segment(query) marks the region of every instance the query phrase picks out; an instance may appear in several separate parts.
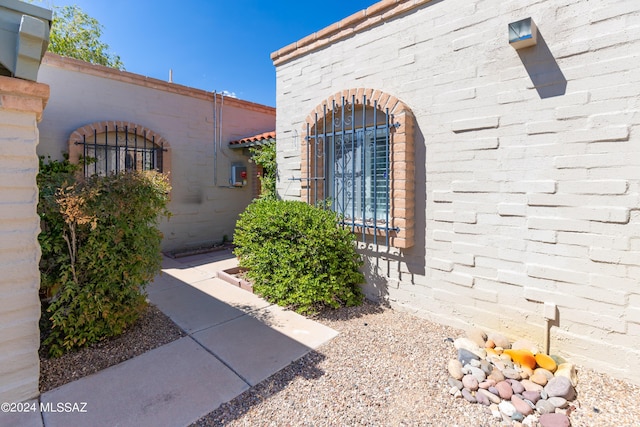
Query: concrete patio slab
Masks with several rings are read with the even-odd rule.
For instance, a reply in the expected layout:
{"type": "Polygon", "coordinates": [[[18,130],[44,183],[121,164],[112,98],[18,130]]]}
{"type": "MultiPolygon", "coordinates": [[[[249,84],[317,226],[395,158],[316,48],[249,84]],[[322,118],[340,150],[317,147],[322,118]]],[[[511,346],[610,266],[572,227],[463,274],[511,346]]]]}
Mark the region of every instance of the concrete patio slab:
{"type": "MultiPolygon", "coordinates": [[[[208,263],[214,261],[217,257],[213,256],[214,252],[209,252],[211,253],[206,253],[198,254],[176,258],[176,260],[182,264],[190,267],[197,266],[203,263],[208,263]]],[[[227,251],[224,251],[225,256],[227,253],[227,251]]]]}
{"type": "Polygon", "coordinates": [[[41,397],[42,404],[54,408],[60,403],[78,404],[81,409],[86,401],[85,412],[49,412],[0,416],[0,424],[22,427],[95,426],[186,426],[264,380],[337,335],[336,331],[290,311],[273,305],[259,297],[217,278],[210,277],[220,270],[237,266],[237,261],[228,250],[210,254],[201,254],[190,259],[163,259],[163,272],[147,287],[148,299],[190,335],[112,367],[45,393],[41,397]]]}
{"type": "Polygon", "coordinates": [[[189,334],[204,329],[226,322],[246,314],[244,312],[185,283],[180,283],[179,285],[157,292],[153,291],[148,293],[148,299],[175,322],[182,329],[189,334]]]}
{"type": "Polygon", "coordinates": [[[162,265],[162,269],[179,268],[184,268],[184,265],[182,264],[178,261],[176,259],[165,256],[163,256],[162,262],[161,267],[162,265]]]}
{"type": "Polygon", "coordinates": [[[262,309],[271,305],[270,303],[254,294],[250,292],[228,283],[218,278],[214,278],[194,283],[191,286],[231,306],[246,312],[250,312],[262,309]]]}
{"type": "Polygon", "coordinates": [[[148,294],[159,292],[184,284],[184,282],[174,277],[163,272],[162,272],[156,276],[153,281],[148,284],[146,288],[148,294]]]}
{"type": "Polygon", "coordinates": [[[230,259],[236,259],[236,257],[233,252],[233,248],[230,247],[223,250],[217,251],[215,251],[211,253],[211,257],[215,260],[230,259]]]}
{"type": "Polygon", "coordinates": [[[210,328],[193,334],[193,338],[219,358],[252,386],[257,384],[301,357],[312,349],[270,327],[256,318],[249,316],[243,316],[219,326],[210,328]]]}
{"type": "Polygon", "coordinates": [[[295,312],[276,305],[270,305],[269,307],[262,309],[258,312],[248,314],[261,320],[266,324],[284,335],[299,342],[307,347],[315,349],[327,343],[338,335],[338,332],[333,329],[305,317],[295,312]]]}
{"type": "Polygon", "coordinates": [[[121,427],[147,425],[172,427],[188,425],[249,388],[249,386],[223,364],[190,338],[185,337],[115,366],[45,393],[41,397],[42,402],[55,404],[59,402],[86,403],[86,413],[55,412],[43,412],[46,427],[89,426],[96,427],[117,426],[121,427]]]}
{"type": "Polygon", "coordinates": [[[178,263],[176,266],[169,268],[163,268],[163,272],[177,279],[189,284],[194,283],[198,281],[205,280],[215,276],[214,274],[210,274],[206,272],[189,266],[185,264],[178,263]]]}
{"type": "Polygon", "coordinates": [[[223,249],[204,254],[200,254],[174,259],[184,266],[192,267],[205,274],[210,277],[215,277],[218,271],[237,266],[238,262],[231,249],[223,249]]]}
{"type": "Polygon", "coordinates": [[[0,426],[23,427],[43,427],[42,417],[39,409],[40,405],[38,399],[33,399],[22,403],[21,402],[20,407],[10,408],[8,409],[22,409],[24,412],[0,412],[0,426]],[[25,409],[24,405],[28,405],[25,409]],[[28,412],[23,410],[28,409],[28,412]]]}
{"type": "Polygon", "coordinates": [[[235,258],[228,258],[226,259],[211,260],[194,266],[194,268],[212,277],[215,277],[219,271],[232,268],[238,266],[238,260],[235,258]]]}

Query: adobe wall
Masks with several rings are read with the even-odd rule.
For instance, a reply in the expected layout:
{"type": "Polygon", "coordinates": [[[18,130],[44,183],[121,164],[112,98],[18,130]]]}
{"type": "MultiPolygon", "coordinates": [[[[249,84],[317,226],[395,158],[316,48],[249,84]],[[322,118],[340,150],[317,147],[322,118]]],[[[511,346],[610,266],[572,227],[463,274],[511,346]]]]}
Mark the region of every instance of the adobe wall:
{"type": "Polygon", "coordinates": [[[628,28],[640,26],[640,4],[631,0],[600,5],[577,0],[516,1],[490,0],[394,1],[386,0],[272,54],[277,71],[278,192],[284,199],[300,198],[300,169],[304,119],[331,94],[348,89],[369,88],[395,96],[411,109],[415,117],[415,245],[409,250],[368,246],[361,248],[366,260],[367,294],[435,321],[459,327],[473,325],[544,343],[544,302],[557,306],[557,320],[551,322],[550,350],[579,363],[640,383],[640,373],[636,368],[640,355],[640,60],[640,34],[628,28]],[[531,16],[539,28],[538,45],[518,52],[508,44],[507,24],[531,16]]]}
{"type": "Polygon", "coordinates": [[[172,213],[171,219],[160,224],[164,234],[163,249],[169,251],[196,247],[221,241],[225,235],[232,239],[236,219],[252,199],[254,181],[242,188],[232,188],[229,184],[232,163],[241,162],[248,166],[248,157],[238,150],[231,150],[226,146],[230,141],[272,130],[275,126],[275,108],[219,95],[216,98],[217,112],[215,121],[220,137],[214,142],[214,93],[204,91],[53,55],[48,53],[43,60],[38,79],[51,86],[51,97],[40,127],[42,140],[37,153],[59,159],[69,150],[68,139],[75,130],[92,123],[105,122],[135,123],[157,134],[170,145],[170,180],[173,188],[169,208],[172,213]]]}
{"type": "Polygon", "coordinates": [[[38,193],[36,178],[38,171],[38,159],[36,153],[39,135],[37,125],[49,95],[49,86],[9,77],[0,76],[0,272],[0,398],[0,402],[19,402],[38,396],[39,366],[38,350],[40,342],[40,336],[38,324],[40,316],[40,304],[38,294],[40,283],[39,269],[40,249],[37,238],[40,231],[40,221],[37,213],[38,193]]]}

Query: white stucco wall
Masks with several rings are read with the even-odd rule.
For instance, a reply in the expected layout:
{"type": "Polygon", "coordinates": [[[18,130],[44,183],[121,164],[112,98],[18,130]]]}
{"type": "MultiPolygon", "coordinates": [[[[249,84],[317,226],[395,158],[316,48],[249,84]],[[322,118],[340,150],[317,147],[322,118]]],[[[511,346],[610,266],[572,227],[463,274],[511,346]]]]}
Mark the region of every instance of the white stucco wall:
{"type": "Polygon", "coordinates": [[[574,361],[640,383],[637,362],[640,358],[640,30],[640,3],[634,0],[593,2],[574,0],[502,1],[428,0],[403,13],[390,13],[414,2],[383,2],[287,49],[294,54],[274,54],[277,72],[278,194],[292,200],[300,196],[300,182],[289,178],[300,176],[300,151],[305,139],[301,129],[306,116],[327,97],[343,89],[373,88],[394,96],[410,106],[415,116],[416,246],[407,250],[366,247],[367,294],[436,321],[460,327],[475,325],[543,343],[545,326],[543,302],[557,305],[557,320],[551,324],[551,351],[574,361]],[[507,24],[531,16],[539,28],[538,46],[518,52],[508,44],[507,24]],[[332,41],[323,45],[307,42],[324,38],[332,41]]]}
{"type": "Polygon", "coordinates": [[[161,229],[164,234],[163,250],[179,250],[219,242],[225,237],[232,238],[236,219],[252,199],[251,179],[244,188],[230,188],[231,163],[242,162],[249,167],[248,158],[241,151],[227,149],[227,142],[275,129],[275,112],[273,108],[237,99],[217,97],[217,126],[222,125],[219,140],[214,145],[214,97],[212,93],[165,82],[130,73],[118,71],[48,54],[44,58],[38,79],[51,86],[51,98],[40,125],[41,137],[38,154],[61,158],[61,153],[68,151],[67,143],[71,133],[82,126],[99,121],[120,121],[133,122],[153,131],[169,142],[171,149],[171,183],[173,188],[169,208],[173,215],[170,220],[162,222],[161,229]],[[214,148],[217,144],[217,153],[214,163],[214,148]]]}

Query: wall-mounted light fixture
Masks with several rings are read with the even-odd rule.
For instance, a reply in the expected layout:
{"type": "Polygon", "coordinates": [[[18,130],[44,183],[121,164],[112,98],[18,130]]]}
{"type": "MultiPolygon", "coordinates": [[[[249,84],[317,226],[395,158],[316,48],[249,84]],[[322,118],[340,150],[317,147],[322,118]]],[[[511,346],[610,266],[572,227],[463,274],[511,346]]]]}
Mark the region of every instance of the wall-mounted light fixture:
{"type": "Polygon", "coordinates": [[[537,28],[532,18],[526,18],[516,22],[508,23],[509,41],[510,45],[516,49],[519,49],[536,45],[537,41],[537,28]]]}

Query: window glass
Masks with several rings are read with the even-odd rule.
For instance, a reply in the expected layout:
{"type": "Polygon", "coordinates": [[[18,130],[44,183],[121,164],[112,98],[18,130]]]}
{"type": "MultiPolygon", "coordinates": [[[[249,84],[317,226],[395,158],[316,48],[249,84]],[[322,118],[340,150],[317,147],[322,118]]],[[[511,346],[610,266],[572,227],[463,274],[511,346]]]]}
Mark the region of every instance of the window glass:
{"type": "Polygon", "coordinates": [[[94,133],[94,135],[86,136],[81,144],[84,146],[83,151],[85,172],[87,176],[96,174],[101,175],[128,170],[143,170],[162,169],[162,148],[156,145],[152,140],[148,140],[142,135],[130,132],[125,130],[121,132],[94,133]]]}
{"type": "Polygon", "coordinates": [[[86,156],[92,160],[88,167],[88,174],[93,174],[104,175],[109,173],[127,170],[150,170],[155,168],[157,155],[157,149],[152,148],[117,147],[110,145],[103,145],[87,145],[86,150],[86,156]]]}
{"type": "Polygon", "coordinates": [[[330,146],[328,167],[329,185],[329,194],[334,210],[339,213],[347,220],[358,220],[367,223],[387,221],[389,191],[388,132],[387,128],[381,129],[358,129],[341,134],[337,133],[329,137],[330,146]]]}

